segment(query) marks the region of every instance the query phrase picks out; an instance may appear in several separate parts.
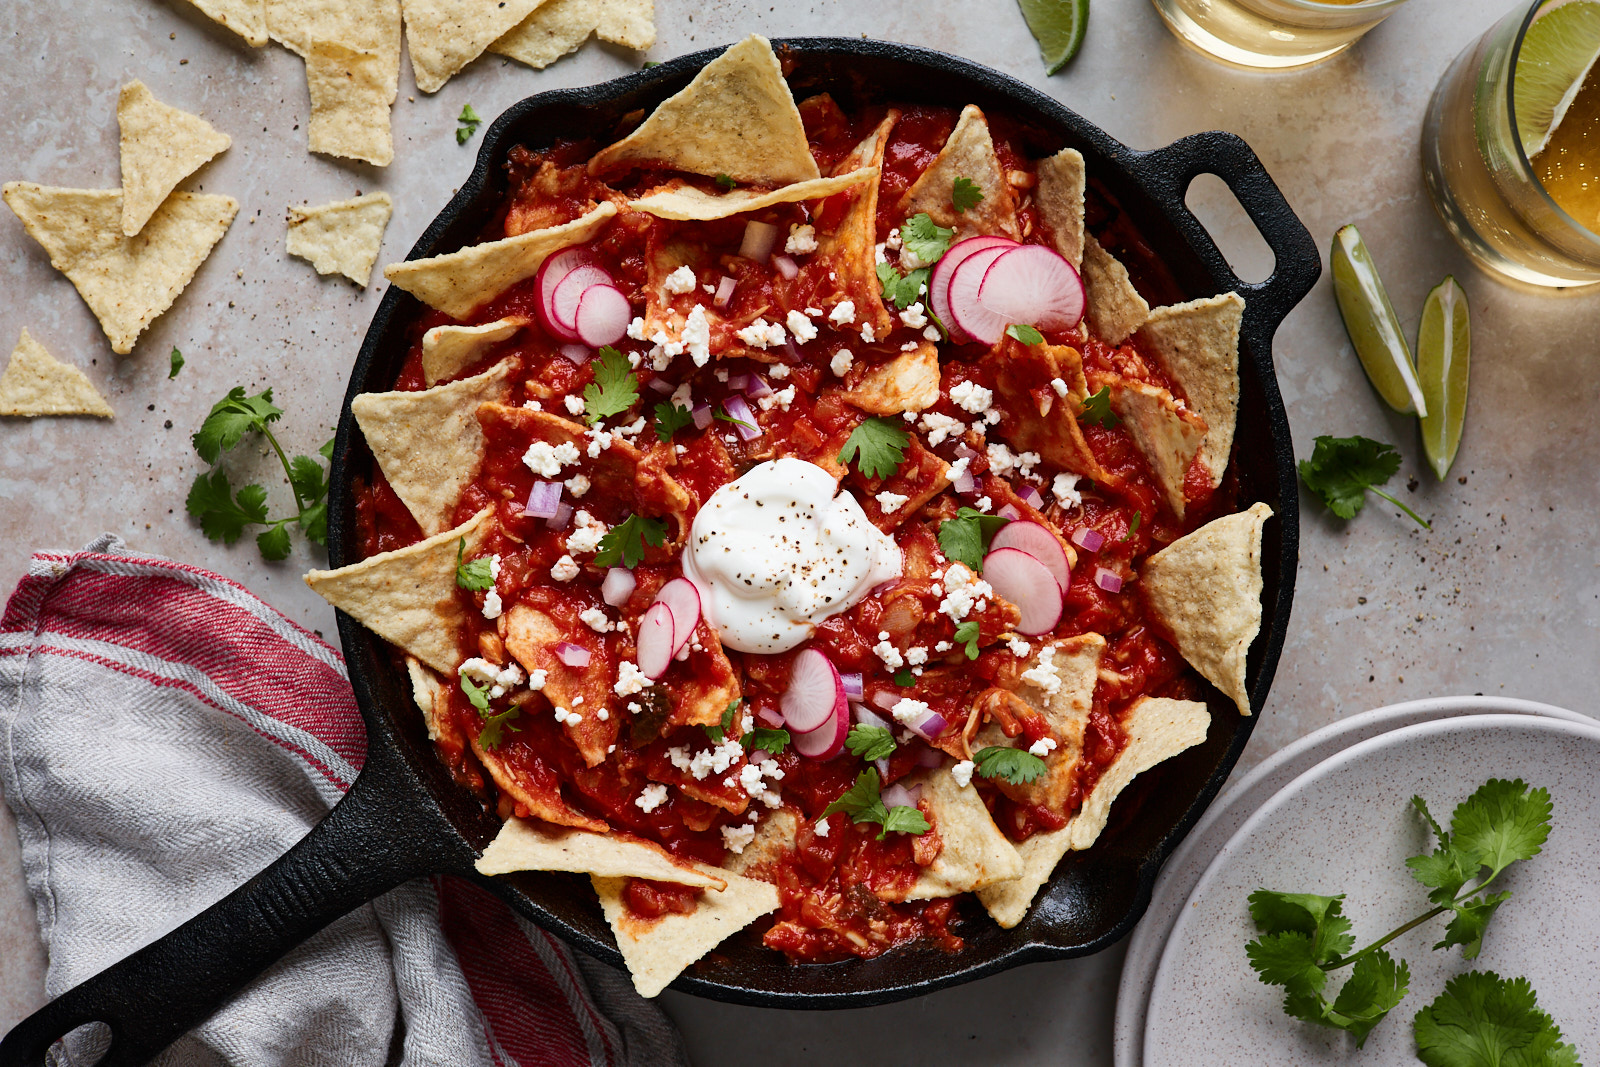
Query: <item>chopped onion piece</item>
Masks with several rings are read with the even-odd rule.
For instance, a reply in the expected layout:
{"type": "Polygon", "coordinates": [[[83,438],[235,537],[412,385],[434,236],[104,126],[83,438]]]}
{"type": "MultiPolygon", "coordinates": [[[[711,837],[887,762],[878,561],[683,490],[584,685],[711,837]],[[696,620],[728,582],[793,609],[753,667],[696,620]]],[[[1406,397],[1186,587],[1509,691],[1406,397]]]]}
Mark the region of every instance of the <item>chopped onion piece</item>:
{"type": "Polygon", "coordinates": [[[771,262],[785,279],[794,279],[799,272],[798,263],[788,255],[780,254],[771,256],[771,262]]]}
{"type": "Polygon", "coordinates": [[[948,721],[940,714],[931,710],[916,722],[907,724],[908,728],[924,739],[931,742],[941,736],[949,726],[948,721]]]}
{"type": "Polygon", "coordinates": [[[589,363],[591,359],[591,350],[585,345],[578,343],[562,344],[559,350],[561,355],[570,362],[578,366],[583,366],[589,363]]]}
{"type": "Polygon", "coordinates": [[[964,470],[951,484],[958,494],[971,494],[977,489],[976,481],[971,474],[964,470]]]}
{"type": "Polygon", "coordinates": [[[1120,593],[1124,581],[1119,575],[1103,567],[1097,567],[1094,576],[1094,583],[1103,590],[1110,593],[1120,593]]]}
{"type": "Polygon", "coordinates": [[[562,505],[563,487],[561,482],[537,480],[533,484],[525,509],[525,514],[531,517],[549,519],[557,515],[559,509],[562,505]]]}
{"type": "Polygon", "coordinates": [[[889,690],[879,690],[869,698],[869,702],[874,706],[885,711],[890,710],[902,698],[896,693],[889,690]]]}
{"type": "MultiPolygon", "coordinates": [[[[878,772],[881,781],[888,778],[890,771],[889,760],[885,757],[874,761],[874,765],[878,772]]],[[[887,798],[883,800],[886,806],[892,806],[887,798]]],[[[892,786],[889,789],[897,788],[892,786]]],[[[885,794],[889,791],[885,789],[885,794]]]]}
{"type": "Polygon", "coordinates": [[[780,230],[776,225],[751,220],[747,222],[738,254],[742,257],[765,264],[775,244],[780,230]]]}
{"type": "Polygon", "coordinates": [[[768,706],[763,705],[757,707],[755,714],[756,719],[763,725],[769,728],[777,729],[785,727],[785,721],[780,712],[768,706]]]}
{"type": "Polygon", "coordinates": [[[742,392],[746,390],[749,382],[750,375],[743,373],[730,375],[726,383],[730,392],[742,392]]]}
{"type": "Polygon", "coordinates": [[[864,697],[863,682],[863,677],[861,673],[841,673],[840,678],[847,698],[854,700],[860,700],[864,697]]]}
{"type": "Polygon", "coordinates": [[[1045,501],[1037,489],[1031,485],[1024,485],[1018,492],[1019,498],[1029,506],[1037,510],[1045,507],[1045,501]]]}
{"type": "Polygon", "coordinates": [[[592,654],[588,649],[574,643],[564,641],[556,644],[552,650],[556,656],[564,665],[577,669],[586,668],[590,663],[592,654]]]}
{"type": "Polygon", "coordinates": [[[632,571],[623,567],[611,567],[601,585],[602,599],[610,606],[619,607],[627,601],[636,586],[636,579],[632,571]]]}
{"type": "Polygon", "coordinates": [[[757,765],[772,757],[766,750],[757,748],[751,750],[746,757],[748,764],[757,765]]]}
{"type": "Polygon", "coordinates": [[[547,528],[558,532],[566,529],[572,520],[574,509],[569,503],[561,502],[554,515],[550,516],[546,521],[547,528]]]}
{"type": "Polygon", "coordinates": [[[886,807],[906,806],[915,808],[920,797],[921,791],[921,785],[909,788],[899,783],[895,783],[882,789],[880,796],[886,807]]]}
{"type": "Polygon", "coordinates": [[[713,302],[717,308],[725,308],[731,300],[737,286],[736,280],[729,276],[723,276],[719,282],[713,302]]]}
{"type": "Polygon", "coordinates": [[[925,745],[919,748],[917,761],[919,766],[929,768],[937,768],[943,765],[944,753],[940,750],[931,746],[925,745]]]}
{"type": "Polygon", "coordinates": [[[736,421],[733,426],[743,441],[750,441],[760,437],[762,433],[755,416],[746,402],[742,397],[732,396],[725,399],[722,404],[725,413],[736,421]]]}
{"type": "MultiPolygon", "coordinates": [[[[773,394],[774,390],[759,374],[751,373],[748,377],[748,381],[742,390],[748,397],[757,399],[773,394]]],[[[730,388],[732,383],[730,378],[730,388]]]]}
{"type": "Polygon", "coordinates": [[[877,714],[865,705],[860,703],[852,703],[851,708],[851,713],[855,722],[863,725],[881,727],[887,729],[891,727],[890,721],[877,714]]]}
{"type": "Polygon", "coordinates": [[[1072,533],[1070,539],[1072,543],[1088,552],[1096,552],[1103,546],[1105,538],[1100,532],[1090,527],[1080,527],[1072,533]]]}
{"type": "Polygon", "coordinates": [[[710,407],[706,404],[702,404],[695,407],[691,412],[696,430],[704,430],[711,425],[713,417],[710,407]]]}
{"type": "Polygon", "coordinates": [[[659,393],[668,394],[674,392],[676,387],[669,381],[660,377],[653,377],[648,383],[649,388],[659,393]]]}
{"type": "Polygon", "coordinates": [[[1011,521],[1015,521],[1021,518],[1021,512],[1013,505],[1007,504],[998,509],[997,514],[1011,521]]]}

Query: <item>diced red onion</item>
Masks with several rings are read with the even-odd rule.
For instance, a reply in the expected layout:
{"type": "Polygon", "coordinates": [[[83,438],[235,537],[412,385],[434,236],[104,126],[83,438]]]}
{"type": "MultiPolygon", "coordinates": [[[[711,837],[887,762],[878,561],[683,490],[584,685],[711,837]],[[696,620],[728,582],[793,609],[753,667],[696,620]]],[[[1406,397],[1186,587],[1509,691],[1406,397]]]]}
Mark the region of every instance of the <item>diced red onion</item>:
{"type": "Polygon", "coordinates": [[[1030,484],[1025,484],[1018,492],[1019,498],[1030,507],[1037,509],[1041,509],[1045,506],[1045,502],[1038,489],[1030,484]]]}
{"type": "Polygon", "coordinates": [[[911,807],[916,807],[921,791],[921,785],[909,788],[899,783],[895,783],[882,789],[880,796],[884,805],[888,807],[904,806],[911,807]]]}
{"type": "Polygon", "coordinates": [[[648,382],[649,387],[658,393],[667,394],[674,392],[676,387],[669,381],[663,378],[655,377],[648,382]]]}
{"type": "Polygon", "coordinates": [[[704,430],[711,425],[713,417],[710,407],[706,404],[702,404],[695,407],[691,412],[696,430],[704,430]]]}
{"type": "Polygon", "coordinates": [[[889,690],[879,690],[869,698],[869,702],[874,706],[885,711],[890,710],[902,698],[896,693],[889,690]]]}
{"type": "Polygon", "coordinates": [[[546,520],[546,527],[557,532],[567,529],[572,519],[574,510],[570,504],[562,501],[553,515],[546,520]]]}
{"type": "Polygon", "coordinates": [[[781,713],[777,709],[764,705],[756,708],[755,717],[765,727],[776,729],[784,727],[785,722],[781,713]]]}
{"type": "Polygon", "coordinates": [[[747,762],[752,765],[760,764],[770,758],[770,754],[763,749],[752,749],[747,756],[747,762]]]}
{"type": "Polygon", "coordinates": [[[749,382],[750,375],[743,373],[730,375],[726,383],[728,389],[732,392],[741,392],[746,390],[749,382]]]}
{"type": "Polygon", "coordinates": [[[931,711],[915,722],[907,724],[908,728],[924,739],[931,742],[941,736],[949,726],[948,722],[939,712],[931,711]]]}
{"type": "Polygon", "coordinates": [[[788,255],[780,254],[771,256],[771,262],[785,279],[794,279],[799,272],[798,263],[788,255]]]}
{"type": "Polygon", "coordinates": [[[881,595],[886,593],[897,585],[898,585],[901,579],[897,578],[893,578],[877,584],[869,591],[869,595],[881,595]]]}
{"type": "Polygon", "coordinates": [[[777,225],[751,220],[747,222],[738,255],[759,263],[766,263],[776,242],[779,232],[777,225]]]}
{"type": "Polygon", "coordinates": [[[956,443],[955,452],[958,458],[974,459],[980,454],[963,441],[956,443]]]}
{"type": "Polygon", "coordinates": [[[995,513],[1011,521],[1015,521],[1021,518],[1021,513],[1014,505],[1006,504],[995,513]]]}
{"type": "MultiPolygon", "coordinates": [[[[886,757],[873,761],[878,773],[881,781],[888,778],[890,772],[889,761],[886,757]]],[[[885,806],[894,806],[886,797],[884,800],[885,806]]],[[[886,794],[891,790],[898,787],[891,786],[883,792],[886,794]]]]}
{"type": "Polygon", "coordinates": [[[583,669],[589,665],[592,655],[588,649],[574,643],[564,641],[556,644],[552,650],[556,656],[564,665],[577,669],[583,669]]]}
{"type": "Polygon", "coordinates": [[[759,399],[773,394],[774,390],[760,375],[751,373],[748,377],[748,383],[742,388],[747,397],[759,399]]]}
{"type": "Polygon", "coordinates": [[[582,366],[591,361],[591,351],[586,345],[574,343],[562,345],[559,350],[561,355],[575,365],[582,366]]]}
{"type": "Polygon", "coordinates": [[[719,281],[713,303],[718,308],[725,308],[731,300],[737,286],[736,280],[729,276],[723,276],[719,281]]]}
{"type": "Polygon", "coordinates": [[[938,768],[943,764],[944,754],[941,750],[928,745],[919,746],[917,760],[919,766],[929,768],[938,768]]]}
{"type": "Polygon", "coordinates": [[[859,724],[886,728],[890,728],[891,724],[888,720],[877,714],[865,705],[858,703],[852,703],[851,710],[853,720],[859,724]]]}
{"type": "Polygon", "coordinates": [[[854,700],[860,700],[864,697],[863,682],[863,677],[861,673],[841,673],[840,678],[847,698],[854,700]]]}
{"type": "Polygon", "coordinates": [[[1090,527],[1080,527],[1072,533],[1070,539],[1072,543],[1088,552],[1096,552],[1103,546],[1105,538],[1100,532],[1090,527]]]}
{"type": "Polygon", "coordinates": [[[722,406],[726,414],[737,421],[733,426],[743,441],[750,441],[763,435],[755,416],[746,402],[742,397],[732,396],[725,399],[722,406]]]}
{"type": "Polygon", "coordinates": [[[976,482],[973,476],[965,470],[951,483],[956,492],[962,494],[972,494],[976,489],[976,482]]]}
{"type": "Polygon", "coordinates": [[[555,517],[562,504],[563,487],[561,482],[536,480],[533,484],[524,512],[530,517],[548,519],[555,517]]]}
{"type": "Polygon", "coordinates": [[[623,567],[612,567],[607,573],[601,585],[602,599],[610,606],[619,607],[628,600],[636,585],[636,579],[632,571],[623,567]]]}
{"type": "Polygon", "coordinates": [[[803,360],[802,354],[792,337],[785,337],[785,349],[788,356],[795,361],[799,362],[803,360]]]}
{"type": "Polygon", "coordinates": [[[1103,590],[1110,593],[1119,593],[1122,588],[1123,580],[1119,575],[1103,567],[1097,567],[1094,576],[1094,583],[1103,590]]]}

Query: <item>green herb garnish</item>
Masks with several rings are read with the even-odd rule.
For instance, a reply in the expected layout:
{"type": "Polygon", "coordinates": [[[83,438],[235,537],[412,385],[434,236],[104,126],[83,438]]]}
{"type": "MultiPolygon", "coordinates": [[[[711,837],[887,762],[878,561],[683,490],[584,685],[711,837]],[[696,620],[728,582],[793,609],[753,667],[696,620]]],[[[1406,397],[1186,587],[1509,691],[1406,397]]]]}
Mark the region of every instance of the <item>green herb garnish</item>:
{"type": "Polygon", "coordinates": [[[941,549],[948,558],[959,561],[976,573],[980,570],[983,557],[988,553],[992,537],[1010,521],[1002,516],[985,514],[969,507],[959,507],[956,518],[943,521],[940,526],[938,538],[941,549]]]}
{"type": "Polygon", "coordinates": [[[881,288],[882,300],[903,310],[920,300],[931,277],[931,268],[920,268],[903,276],[889,263],[879,263],[876,267],[876,272],[881,288]]]}
{"type": "Polygon", "coordinates": [[[952,191],[952,203],[957,213],[964,213],[985,199],[984,195],[976,183],[967,177],[958,177],[954,179],[952,191]]]}
{"type": "Polygon", "coordinates": [[[731,190],[736,187],[737,183],[731,176],[726,173],[720,173],[715,176],[715,183],[720,187],[726,190],[731,190]]]}
{"type": "Polygon", "coordinates": [[[638,382],[627,357],[610,345],[601,348],[596,359],[591,361],[595,381],[585,386],[583,394],[585,405],[585,419],[592,426],[607,417],[625,412],[638,400],[638,382]]]}
{"type": "Polygon", "coordinates": [[[989,746],[975,753],[976,773],[985,778],[1000,778],[1014,786],[1034,781],[1046,772],[1046,765],[1042,759],[1023,749],[1003,746],[989,746]]]}
{"type": "Polygon", "coordinates": [[[646,543],[657,548],[666,542],[666,528],[664,520],[643,517],[636,514],[630,516],[605,534],[600,540],[595,559],[596,565],[610,567],[620,564],[630,568],[637,565],[644,557],[646,543]]]}
{"type": "Polygon", "coordinates": [[[868,762],[888,758],[896,750],[897,745],[890,730],[885,727],[858,723],[851,728],[846,740],[846,747],[855,755],[868,762]]]}
{"type": "Polygon", "coordinates": [[[653,429],[659,440],[664,443],[671,441],[677,431],[692,424],[693,417],[690,411],[669,401],[662,401],[656,405],[654,410],[653,429]]]}
{"type": "Polygon", "coordinates": [[[747,750],[760,750],[776,756],[793,741],[787,729],[773,729],[762,727],[756,727],[742,738],[741,742],[747,750]]]}
{"type": "Polygon", "coordinates": [[[170,355],[170,359],[169,380],[175,378],[183,368],[186,362],[182,354],[178,348],[172,347],[170,355]]]}
{"type": "Polygon", "coordinates": [[[1113,428],[1120,424],[1120,419],[1111,411],[1109,386],[1103,386],[1100,390],[1085,398],[1081,406],[1078,416],[1080,422],[1099,425],[1104,428],[1113,428]]]}
{"type": "Polygon", "coordinates": [[[878,835],[878,840],[883,840],[887,833],[893,831],[919,835],[927,833],[931,827],[918,809],[902,805],[886,809],[880,796],[879,777],[875,768],[869,768],[859,775],[856,783],[824,810],[823,817],[843,811],[857,824],[871,822],[879,824],[883,828],[878,835]]]}
{"type": "Polygon", "coordinates": [[[731,702],[724,711],[718,724],[701,727],[714,743],[721,744],[732,729],[735,713],[742,702],[742,698],[731,702]]]}
{"type": "Polygon", "coordinates": [[[1017,323],[1008,326],[1005,333],[1019,342],[1030,346],[1043,343],[1045,337],[1033,326],[1017,323]]]}
{"type": "Polygon", "coordinates": [[[1472,971],[1449,980],[1441,995],[1415,1015],[1413,1026],[1419,1059],[1430,1067],[1578,1067],[1577,1050],[1562,1041],[1562,1032],[1551,1017],[1538,1007],[1535,991],[1526,978],[1503,979],[1493,972],[1472,971]]]}
{"type": "Polygon", "coordinates": [[[458,145],[464,145],[475,133],[482,121],[470,104],[466,104],[457,118],[458,126],[455,133],[458,145]]]}
{"type": "Polygon", "coordinates": [[[966,659],[973,660],[978,659],[979,653],[980,626],[978,622],[974,620],[962,621],[956,628],[954,636],[956,644],[964,644],[966,659]]]}
{"type": "Polygon", "coordinates": [[[930,267],[949,249],[955,230],[938,226],[927,213],[919,213],[905,220],[900,229],[901,246],[926,267],[930,267]]]}
{"type": "Polygon", "coordinates": [[[458,587],[472,591],[482,591],[493,588],[492,558],[482,557],[463,562],[465,543],[465,536],[458,541],[458,560],[456,570],[456,583],[458,587]]]}
{"type": "Polygon", "coordinates": [[[891,477],[904,461],[904,451],[909,442],[909,433],[898,423],[882,417],[873,417],[865,420],[854,429],[837,457],[841,465],[855,462],[858,470],[866,477],[881,479],[891,477]]]}
{"type": "Polygon", "coordinates": [[[1353,518],[1365,504],[1365,492],[1370,491],[1391,503],[1424,528],[1432,530],[1430,524],[1395,497],[1377,488],[1389,480],[1399,469],[1401,458],[1391,445],[1359,436],[1345,437],[1317,436],[1311,459],[1299,461],[1298,468],[1302,480],[1334,514],[1343,519],[1353,518]]]}

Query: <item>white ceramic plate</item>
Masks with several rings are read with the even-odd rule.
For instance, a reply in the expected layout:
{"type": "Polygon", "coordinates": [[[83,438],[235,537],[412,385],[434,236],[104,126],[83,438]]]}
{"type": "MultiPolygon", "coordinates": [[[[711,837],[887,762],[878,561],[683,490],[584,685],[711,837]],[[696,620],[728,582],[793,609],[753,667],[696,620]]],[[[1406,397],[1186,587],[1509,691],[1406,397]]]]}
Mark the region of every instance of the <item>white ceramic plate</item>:
{"type": "Polygon", "coordinates": [[[1600,726],[1525,715],[1480,715],[1421,723],[1360,742],[1299,776],[1250,816],[1203,874],[1172,930],[1150,993],[1143,1050],[1145,1067],[1204,1067],[1245,1064],[1414,1064],[1411,1016],[1441,991],[1447,978],[1474,968],[1527,977],[1584,1060],[1600,1057],[1600,919],[1600,881],[1593,876],[1600,849],[1600,726]],[[1348,1036],[1295,1021],[1282,1014],[1280,992],[1259,982],[1248,965],[1243,945],[1254,933],[1245,898],[1257,887],[1348,896],[1345,908],[1361,945],[1426,910],[1426,894],[1404,867],[1404,857],[1432,848],[1433,841],[1407,799],[1420,793],[1440,818],[1490,777],[1516,778],[1551,790],[1555,827],[1541,855],[1505,874],[1496,885],[1515,894],[1495,916],[1479,960],[1463,961],[1459,949],[1431,951],[1443,928],[1442,918],[1403,935],[1388,947],[1411,966],[1411,995],[1373,1032],[1359,1058],[1348,1036]]]}
{"type": "Polygon", "coordinates": [[[1149,995],[1164,947],[1180,912],[1210,862],[1250,815],[1288,783],[1327,758],[1356,743],[1412,724],[1468,715],[1499,714],[1542,715],[1580,723],[1593,723],[1592,718],[1551,705],[1507,698],[1445,697],[1407,702],[1359,714],[1321,728],[1274,753],[1227,789],[1210,807],[1163,868],[1147,911],[1130,939],[1119,985],[1114,1034],[1115,1067],[1140,1067],[1149,995]]]}

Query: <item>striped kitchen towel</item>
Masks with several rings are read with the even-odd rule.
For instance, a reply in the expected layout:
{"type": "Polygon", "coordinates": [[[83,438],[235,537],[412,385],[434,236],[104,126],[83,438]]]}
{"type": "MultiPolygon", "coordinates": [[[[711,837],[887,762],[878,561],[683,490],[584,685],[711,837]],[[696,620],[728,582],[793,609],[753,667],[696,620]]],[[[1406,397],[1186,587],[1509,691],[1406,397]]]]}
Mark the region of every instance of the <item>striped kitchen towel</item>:
{"type": "MultiPolygon", "coordinates": [[[[206,908],[270,863],[310,829],[353,782],[364,761],[364,731],[339,653],[225,577],[162,558],[134,554],[107,534],[79,553],[37,553],[0,619],[0,788],[16,816],[25,873],[48,956],[47,993],[58,995],[206,908]]],[[[173,1045],[158,1063],[507,1066],[686,1064],[682,1043],[666,1015],[636,994],[626,976],[570,950],[477,886],[449,877],[409,883],[346,916],[283,958],[217,1014],[173,1045]]],[[[80,1038],[56,1056],[67,1062],[93,1062],[92,1039],[80,1038]]]]}

